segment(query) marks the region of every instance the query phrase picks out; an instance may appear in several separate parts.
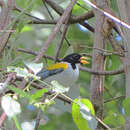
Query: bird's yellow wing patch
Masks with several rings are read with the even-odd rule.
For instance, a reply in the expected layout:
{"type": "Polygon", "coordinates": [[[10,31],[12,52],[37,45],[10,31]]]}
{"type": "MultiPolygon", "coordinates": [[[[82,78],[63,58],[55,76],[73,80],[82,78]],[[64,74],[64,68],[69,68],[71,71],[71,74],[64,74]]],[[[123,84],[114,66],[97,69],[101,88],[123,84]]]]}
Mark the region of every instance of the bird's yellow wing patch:
{"type": "Polygon", "coordinates": [[[55,63],[57,64],[53,64],[45,68],[48,70],[60,69],[63,68],[64,70],[68,68],[68,64],[64,63],[55,63]]]}

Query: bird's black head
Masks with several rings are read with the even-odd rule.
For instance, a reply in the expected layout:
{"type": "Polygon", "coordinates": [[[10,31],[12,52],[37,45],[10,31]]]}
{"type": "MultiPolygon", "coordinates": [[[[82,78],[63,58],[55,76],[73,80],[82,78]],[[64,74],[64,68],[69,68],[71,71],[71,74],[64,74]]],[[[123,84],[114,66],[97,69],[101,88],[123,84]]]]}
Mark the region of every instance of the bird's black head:
{"type": "Polygon", "coordinates": [[[66,57],[61,60],[67,62],[69,63],[74,64],[80,63],[80,59],[82,56],[81,55],[76,53],[73,53],[66,56],[66,57]]]}
{"type": "Polygon", "coordinates": [[[83,64],[89,64],[89,62],[85,60],[89,59],[88,58],[80,55],[81,54],[73,53],[66,56],[66,57],[62,59],[62,61],[67,62],[71,64],[73,69],[77,68],[76,67],[76,64],[80,63],[83,64]]]}

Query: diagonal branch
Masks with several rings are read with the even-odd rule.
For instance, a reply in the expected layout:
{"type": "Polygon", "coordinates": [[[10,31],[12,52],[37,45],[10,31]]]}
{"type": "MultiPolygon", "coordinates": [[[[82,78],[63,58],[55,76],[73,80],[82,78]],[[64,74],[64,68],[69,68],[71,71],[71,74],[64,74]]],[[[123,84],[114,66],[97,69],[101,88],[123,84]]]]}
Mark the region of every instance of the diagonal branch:
{"type": "MultiPolygon", "coordinates": [[[[80,70],[86,72],[88,72],[92,74],[99,75],[115,75],[119,74],[124,73],[124,67],[123,66],[116,70],[110,71],[95,71],[91,69],[86,67],[80,66],[80,70]]],[[[19,49],[15,49],[18,51],[29,54],[30,54],[35,56],[39,53],[31,50],[26,50],[21,48],[17,48],[19,49]]],[[[51,60],[55,60],[55,58],[51,56],[45,55],[44,53],[43,57],[51,60]]],[[[57,59],[57,61],[60,61],[60,59],[57,59]]]]}
{"type": "MultiPolygon", "coordinates": [[[[94,17],[93,11],[88,11],[88,12],[80,16],[76,16],[72,15],[71,16],[69,20],[69,23],[72,24],[79,23],[80,22],[84,22],[84,21],[93,17],[94,17]]],[[[57,19],[51,20],[43,20],[39,19],[41,20],[32,20],[27,23],[30,24],[55,24],[59,21],[57,19]]],[[[38,18],[33,16],[33,18],[38,19],[38,18]]],[[[32,16],[28,14],[28,16],[32,17],[32,16]]]]}
{"type": "MultiPolygon", "coordinates": [[[[52,20],[54,19],[53,15],[52,14],[47,6],[47,4],[43,1],[45,0],[42,0],[45,7],[46,8],[48,13],[52,20]]],[[[70,42],[66,37],[65,35],[65,40],[69,47],[71,44],[70,42]]],[[[59,31],[61,35],[62,33],[61,28],[59,31]]],[[[57,22],[56,21],[56,23],[57,23],[57,22]]]]}
{"type": "Polygon", "coordinates": [[[69,20],[70,15],[69,15],[65,25],[64,24],[64,29],[62,33],[61,39],[56,52],[55,59],[55,63],[57,61],[61,48],[63,44],[63,42],[65,38],[66,33],[69,26],[68,20],[69,20]]]}
{"type": "Polygon", "coordinates": [[[12,26],[8,27],[8,26],[11,22],[11,15],[15,5],[15,1],[13,0],[8,0],[7,4],[8,5],[4,4],[4,1],[3,0],[1,1],[3,4],[1,13],[0,14],[0,30],[1,30],[0,34],[1,32],[0,37],[0,53],[1,55],[6,45],[11,33],[12,33],[12,26]]]}
{"type": "MultiPolygon", "coordinates": [[[[89,26],[82,23],[85,23],[83,21],[91,18],[95,16],[94,15],[93,11],[89,12],[88,14],[88,12],[81,16],[77,16],[77,17],[73,15],[69,18],[73,18],[76,19],[74,21],[76,22],[74,23],[81,22],[80,24],[84,26],[89,30],[90,29],[90,25],[89,26]],[[82,21],[79,20],[82,19],[82,21]],[[76,20],[78,21],[75,21],[76,20]]],[[[46,1],[51,7],[52,8],[60,15],[62,15],[64,11],[64,9],[53,1],[51,0],[43,0],[46,1]]],[[[71,19],[70,20],[69,22],[71,22],[71,19]]],[[[73,21],[73,20],[72,19],[72,21],[73,21]]],[[[91,27],[92,28],[94,27],[91,27]]],[[[94,30],[95,29],[93,29],[93,30],[94,30]]],[[[90,30],[90,31],[91,31],[92,30],[90,30]]]]}
{"type": "Polygon", "coordinates": [[[77,0],[73,0],[66,9],[61,17],[56,25],[54,29],[48,38],[48,39],[44,44],[41,50],[37,56],[36,55],[35,62],[38,62],[43,55],[44,53],[47,49],[51,43],[51,42],[54,38],[55,37],[57,32],[58,32],[60,28],[63,23],[63,21],[64,23],[66,19],[70,13],[73,7],[77,0]]]}
{"type": "Polygon", "coordinates": [[[92,74],[99,75],[115,75],[119,74],[124,73],[124,67],[123,66],[116,70],[110,71],[95,71],[86,67],[84,67],[80,66],[80,70],[83,71],[88,72],[92,74]]]}

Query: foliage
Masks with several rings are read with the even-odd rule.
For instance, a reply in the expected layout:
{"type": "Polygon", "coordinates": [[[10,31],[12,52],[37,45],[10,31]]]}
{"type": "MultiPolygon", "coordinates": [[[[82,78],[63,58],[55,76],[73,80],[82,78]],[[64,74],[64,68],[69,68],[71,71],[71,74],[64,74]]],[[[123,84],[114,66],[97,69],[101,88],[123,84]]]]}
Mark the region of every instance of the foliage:
{"type": "MultiPolygon", "coordinates": [[[[42,68],[42,64],[37,65],[33,64],[35,56],[18,51],[18,48],[29,50],[33,50],[33,52],[38,52],[41,50],[42,46],[47,39],[55,25],[43,24],[27,24],[32,20],[36,20],[35,18],[31,18],[23,13],[25,12],[33,15],[33,11],[39,12],[45,19],[50,20],[50,17],[45,6],[45,3],[42,3],[42,0],[36,0],[38,1],[30,0],[16,0],[17,7],[23,10],[21,13],[14,11],[12,18],[17,22],[14,28],[15,32],[11,36],[8,42],[9,47],[6,47],[0,59],[0,69],[7,69],[7,71],[0,71],[0,87],[5,85],[5,87],[2,91],[1,94],[5,95],[5,92],[8,88],[7,95],[9,94],[13,97],[17,97],[17,101],[23,105],[22,110],[25,110],[32,115],[36,113],[36,116],[32,118],[28,121],[34,121],[38,113],[37,109],[42,110],[41,114],[42,122],[39,126],[38,130],[43,130],[41,129],[50,130],[67,130],[77,130],[77,128],[85,130],[89,128],[88,122],[82,117],[80,107],[77,103],[78,99],[74,100],[72,107],[72,114],[64,111],[60,112],[60,111],[56,106],[55,98],[63,93],[67,93],[68,89],[61,85],[55,81],[52,84],[50,83],[47,88],[37,89],[39,90],[34,89],[31,81],[24,90],[18,87],[22,81],[16,81],[14,85],[10,85],[4,84],[5,80],[7,77],[8,73],[13,72],[17,73],[17,76],[23,77],[28,80],[32,75],[34,80],[38,80],[42,86],[46,84],[38,78],[35,74],[42,68]],[[50,86],[56,86],[51,88],[56,92],[50,95],[47,95],[46,99],[43,104],[43,94],[50,92],[50,86]],[[26,105],[32,105],[34,108],[34,110],[29,110],[26,105]],[[29,67],[34,73],[34,75],[27,72],[29,67]],[[79,116],[79,121],[75,120],[75,116],[79,116]],[[49,120],[44,120],[45,115],[49,120]],[[85,128],[83,129],[82,126],[85,128]]],[[[71,44],[71,46],[68,46],[67,42],[64,40],[60,53],[59,58],[61,58],[67,54],[73,52],[92,54],[93,49],[93,45],[94,35],[90,31],[86,30],[84,31],[81,27],[79,23],[70,25],[66,35],[66,39],[67,38],[71,44]]],[[[125,115],[130,116],[130,109],[129,111],[130,103],[129,98],[124,100],[124,96],[115,100],[113,100],[104,103],[104,117],[103,121],[110,127],[115,129],[119,128],[124,127],[125,121],[125,115]]],[[[125,78],[123,73],[119,75],[110,76],[105,76],[104,102],[115,97],[119,97],[125,94],[125,78]]],[[[82,99],[79,101],[87,106],[90,111],[91,116],[95,117],[94,109],[89,99],[91,94],[90,90],[91,74],[86,72],[81,72],[78,80],[75,85],[80,86],[80,96],[88,99],[82,99]]],[[[122,64],[117,55],[111,55],[106,57],[106,70],[111,71],[119,68],[122,64]]],[[[79,0],[72,11],[72,14],[79,16],[91,10],[91,7],[86,6],[82,0],[79,0]]],[[[46,55],[55,56],[55,54],[61,38],[61,34],[62,33],[58,32],[55,38],[52,42],[47,51],[46,50],[46,55]]],[[[15,124],[19,130],[19,123],[23,123],[23,121],[27,119],[24,116],[25,113],[14,117],[15,124]],[[24,120],[21,119],[18,117],[23,116],[24,120]]],[[[116,0],[115,1],[111,0],[110,3],[112,8],[118,16],[118,12],[116,0]]],[[[44,58],[39,62],[44,64],[44,66],[54,63],[55,62],[49,59],[44,58]]],[[[47,6],[55,20],[60,16],[56,14],[51,7],[47,5],[47,6]]],[[[69,0],[56,0],[55,2],[60,5],[64,5],[69,3],[69,0]]],[[[86,21],[95,27],[95,19],[93,18],[90,20],[86,21]]],[[[107,46],[107,50],[114,51],[109,43],[105,46],[107,46]]],[[[91,68],[91,63],[86,67],[91,68]]],[[[115,38],[117,34],[114,32],[115,38]]],[[[63,31],[62,27],[60,31],[63,31]]],[[[66,102],[64,106],[66,108],[66,102]]]]}
{"type": "Polygon", "coordinates": [[[124,113],[125,115],[130,116],[130,108],[129,110],[130,104],[130,98],[128,98],[123,101],[124,113]]]}
{"type": "Polygon", "coordinates": [[[72,113],[73,119],[79,129],[80,130],[94,130],[97,126],[97,122],[94,116],[95,116],[95,112],[93,107],[91,103],[88,99],[75,99],[72,105],[72,113]]]}

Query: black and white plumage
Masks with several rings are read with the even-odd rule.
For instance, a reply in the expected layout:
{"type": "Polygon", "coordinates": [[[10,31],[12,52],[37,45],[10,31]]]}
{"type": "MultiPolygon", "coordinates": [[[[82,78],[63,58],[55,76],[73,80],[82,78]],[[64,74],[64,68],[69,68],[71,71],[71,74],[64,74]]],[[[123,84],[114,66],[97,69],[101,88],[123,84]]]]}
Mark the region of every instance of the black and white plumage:
{"type": "Polygon", "coordinates": [[[58,63],[54,64],[42,69],[41,71],[37,73],[37,77],[38,75],[41,79],[46,81],[49,82],[53,80],[56,80],[61,84],[65,86],[70,86],[75,82],[77,81],[79,74],[79,65],[80,63],[87,64],[88,64],[88,62],[84,60],[88,58],[81,56],[82,55],[75,53],[73,53],[69,55],[62,59],[60,63],[58,63]]]}

